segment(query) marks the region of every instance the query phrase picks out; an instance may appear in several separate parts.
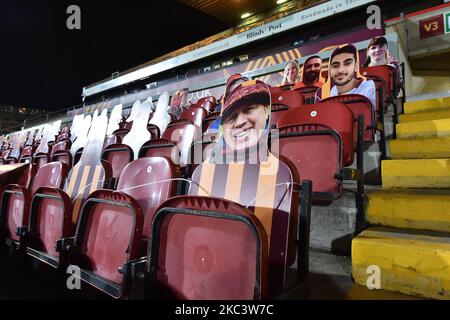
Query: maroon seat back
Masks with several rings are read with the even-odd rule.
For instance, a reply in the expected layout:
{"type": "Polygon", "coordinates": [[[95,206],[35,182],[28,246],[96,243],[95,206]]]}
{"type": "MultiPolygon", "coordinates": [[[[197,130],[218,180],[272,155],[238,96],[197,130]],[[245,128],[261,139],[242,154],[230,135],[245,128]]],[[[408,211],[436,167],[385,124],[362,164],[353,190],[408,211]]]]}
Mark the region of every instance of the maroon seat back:
{"type": "Polygon", "coordinates": [[[179,163],[182,168],[187,165],[189,161],[189,153],[192,142],[200,137],[201,137],[201,130],[199,126],[194,125],[191,121],[185,119],[181,119],[173,122],[169,125],[163,134],[161,138],[164,141],[169,141],[175,145],[176,145],[177,151],[174,152],[179,154],[179,163]]]}
{"type": "Polygon", "coordinates": [[[71,263],[80,267],[82,280],[115,298],[120,298],[128,293],[131,284],[126,277],[119,273],[119,268],[129,261],[139,258],[139,247],[143,215],[135,200],[119,192],[113,192],[106,190],[97,190],[90,195],[82,209],[78,222],[75,235],[76,242],[80,249],[71,258],[71,263]],[[125,205],[118,206],[117,202],[125,205]]]}
{"type": "Polygon", "coordinates": [[[192,106],[192,107],[183,111],[180,115],[178,119],[180,120],[183,119],[191,121],[194,124],[200,127],[202,126],[202,122],[205,117],[207,116],[208,112],[204,109],[205,108],[192,106]]]}
{"type": "Polygon", "coordinates": [[[180,168],[173,164],[171,160],[163,157],[151,157],[149,158],[140,158],[129,163],[122,172],[117,187],[117,191],[123,192],[129,195],[135,199],[142,210],[144,217],[143,238],[149,238],[150,234],[150,225],[157,208],[166,200],[176,195],[178,181],[172,180],[180,177],[180,168]]]}
{"type": "Polygon", "coordinates": [[[304,98],[300,92],[288,90],[289,91],[283,91],[271,93],[271,100],[272,108],[274,105],[281,106],[285,106],[290,109],[298,107],[304,105],[304,98]]]}
{"type": "Polygon", "coordinates": [[[108,161],[111,166],[112,172],[112,177],[117,181],[126,165],[133,161],[134,157],[133,150],[128,145],[122,144],[111,144],[104,149],[102,155],[102,159],[108,161]]]}
{"type": "Polygon", "coordinates": [[[160,211],[153,221],[153,231],[150,260],[150,269],[154,274],[155,283],[151,283],[150,286],[167,288],[165,290],[155,290],[155,296],[160,298],[185,299],[232,299],[245,300],[265,298],[267,294],[267,245],[268,241],[263,227],[260,222],[252,212],[233,202],[217,198],[193,196],[174,197],[163,204],[163,208],[171,207],[171,213],[160,211]],[[190,209],[203,212],[203,215],[189,214],[182,214],[190,209]],[[221,217],[214,216],[215,213],[221,217]]]}
{"type": "Polygon", "coordinates": [[[317,104],[304,105],[303,107],[293,109],[285,113],[278,121],[278,128],[281,128],[294,125],[322,125],[333,129],[339,134],[342,140],[342,156],[343,166],[348,166],[352,164],[354,160],[354,147],[356,144],[355,128],[354,130],[355,125],[352,111],[344,104],[342,103],[328,101],[317,104]]]}
{"type": "MultiPolygon", "coordinates": [[[[376,122],[377,122],[372,104],[368,98],[364,96],[357,94],[342,94],[344,95],[335,96],[322,100],[322,102],[333,102],[344,103],[352,111],[355,121],[356,121],[359,115],[364,116],[364,133],[363,138],[364,142],[375,142],[375,132],[376,122]]],[[[356,129],[355,131],[355,138],[356,136],[356,129]]]]}
{"type": "Polygon", "coordinates": [[[35,149],[33,146],[26,146],[22,151],[19,159],[19,163],[31,163],[32,161],[32,159],[35,149]]]}
{"type": "Polygon", "coordinates": [[[120,136],[113,134],[109,135],[108,135],[105,137],[104,148],[108,147],[109,145],[116,144],[120,144],[122,142],[122,138],[121,140],[120,136]]]}
{"type": "Polygon", "coordinates": [[[160,130],[158,126],[154,124],[148,124],[147,126],[147,130],[149,131],[151,135],[151,139],[159,139],[160,137],[160,130]]]}
{"type": "Polygon", "coordinates": [[[308,86],[300,88],[294,90],[298,92],[304,97],[304,103],[307,104],[311,104],[315,103],[315,94],[319,87],[313,86],[308,86]]]}
{"type": "Polygon", "coordinates": [[[360,73],[364,76],[370,78],[375,77],[383,79],[386,84],[387,92],[387,96],[393,96],[394,94],[394,85],[395,83],[394,78],[395,70],[389,66],[387,65],[382,65],[380,66],[364,67],[360,69],[360,73]]]}
{"type": "Polygon", "coordinates": [[[322,125],[300,125],[291,125],[279,128],[277,134],[272,136],[272,146],[275,144],[278,148],[273,148],[271,152],[277,152],[282,156],[290,160],[290,161],[302,175],[302,179],[311,180],[312,182],[313,198],[317,204],[321,202],[325,204],[340,197],[342,193],[342,179],[338,178],[342,171],[342,144],[340,136],[337,132],[330,128],[322,125]]]}

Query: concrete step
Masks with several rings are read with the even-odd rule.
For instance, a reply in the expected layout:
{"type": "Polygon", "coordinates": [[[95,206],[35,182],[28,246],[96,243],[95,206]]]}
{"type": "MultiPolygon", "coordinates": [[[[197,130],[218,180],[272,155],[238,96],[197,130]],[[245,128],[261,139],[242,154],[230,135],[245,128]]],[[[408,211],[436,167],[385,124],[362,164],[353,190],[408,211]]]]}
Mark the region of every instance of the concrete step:
{"type": "Polygon", "coordinates": [[[421,112],[425,112],[434,111],[445,109],[450,107],[450,97],[443,97],[439,98],[424,100],[418,100],[404,103],[404,113],[409,114],[421,112]]]}
{"type": "Polygon", "coordinates": [[[433,137],[443,137],[450,136],[450,119],[440,119],[436,120],[420,121],[412,122],[400,123],[396,125],[397,138],[400,139],[430,138],[433,137]]]}
{"type": "Polygon", "coordinates": [[[450,159],[413,159],[411,160],[386,160],[382,161],[382,184],[383,188],[401,188],[399,189],[408,188],[444,189],[450,188],[450,159]]]}
{"type": "Polygon", "coordinates": [[[380,225],[399,228],[445,232],[450,233],[450,193],[446,190],[417,190],[378,190],[368,193],[367,200],[366,219],[372,224],[380,225]]]}
{"type": "Polygon", "coordinates": [[[379,269],[380,289],[394,291],[434,299],[450,299],[450,234],[427,233],[407,230],[378,227],[372,227],[359,234],[352,242],[352,271],[355,282],[361,285],[376,284],[375,277],[379,269]]]}
{"type": "Polygon", "coordinates": [[[425,159],[446,158],[450,158],[450,136],[449,137],[433,138],[400,139],[387,141],[389,142],[390,159],[425,159]]]}
{"type": "Polygon", "coordinates": [[[450,119],[450,108],[446,108],[441,110],[437,111],[424,112],[408,114],[400,114],[399,117],[399,122],[402,123],[421,121],[435,120],[442,119],[450,119]]]}

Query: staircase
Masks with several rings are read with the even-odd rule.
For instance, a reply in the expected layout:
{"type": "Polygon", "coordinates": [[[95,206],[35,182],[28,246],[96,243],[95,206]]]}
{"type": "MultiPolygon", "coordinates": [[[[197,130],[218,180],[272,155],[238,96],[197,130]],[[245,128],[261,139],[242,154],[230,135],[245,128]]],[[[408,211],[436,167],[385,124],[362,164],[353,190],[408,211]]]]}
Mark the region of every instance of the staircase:
{"type": "Polygon", "coordinates": [[[365,286],[372,273],[368,271],[369,266],[379,266],[381,273],[381,289],[400,292],[421,297],[437,299],[450,299],[450,97],[410,102],[406,103],[402,114],[396,127],[397,139],[389,141],[390,160],[382,161],[382,189],[370,192],[367,198],[366,219],[372,225],[352,240],[352,272],[356,283],[365,286]]]}

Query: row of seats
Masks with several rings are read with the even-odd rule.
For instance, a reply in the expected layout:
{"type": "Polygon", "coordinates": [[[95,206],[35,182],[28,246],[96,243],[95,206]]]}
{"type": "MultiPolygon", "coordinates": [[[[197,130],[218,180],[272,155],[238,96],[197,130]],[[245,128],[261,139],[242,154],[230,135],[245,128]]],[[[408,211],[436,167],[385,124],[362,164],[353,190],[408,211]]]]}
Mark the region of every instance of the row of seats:
{"type": "Polygon", "coordinates": [[[357,179],[359,206],[363,205],[364,185],[362,156],[363,144],[375,142],[375,130],[379,129],[377,119],[364,97],[353,95],[331,98],[318,104],[305,104],[305,98],[299,91],[273,91],[272,96],[272,112],[271,127],[278,129],[272,133],[270,146],[278,168],[272,179],[261,179],[259,174],[260,166],[211,165],[205,162],[192,168],[188,161],[196,144],[201,144],[203,150],[213,145],[214,134],[202,134],[199,124],[214,120],[215,115],[202,112],[202,122],[191,119],[176,119],[162,135],[148,141],[140,149],[137,161],[127,145],[117,146],[126,149],[124,157],[114,150],[114,144],[106,146],[103,153],[103,180],[107,181],[115,175],[115,190],[93,190],[82,205],[73,206],[68,183],[63,191],[61,183],[69,168],[60,162],[52,162],[41,166],[32,185],[28,184],[20,193],[10,185],[3,194],[1,211],[2,225],[7,226],[6,238],[12,239],[10,243],[30,255],[55,267],[61,267],[72,263],[81,267],[83,280],[116,298],[126,297],[134,280],[145,279],[148,296],[165,295],[185,299],[246,299],[272,297],[283,290],[286,268],[293,263],[297,254],[299,276],[307,273],[308,222],[312,198],[317,203],[327,203],[341,197],[343,179],[357,179]],[[270,189],[274,190],[270,200],[265,196],[258,197],[258,190],[270,189]],[[23,204],[22,220],[7,218],[18,216],[21,200],[23,204]],[[354,162],[354,151],[357,155],[357,170],[347,169],[354,162]],[[123,168],[115,170],[115,162],[121,159],[123,168]],[[182,186],[185,178],[190,178],[187,190],[182,186]],[[51,181],[41,182],[41,177],[53,177],[51,181]],[[185,162],[172,161],[174,154],[185,162]],[[54,228],[49,228],[48,221],[55,221],[54,228]]]}

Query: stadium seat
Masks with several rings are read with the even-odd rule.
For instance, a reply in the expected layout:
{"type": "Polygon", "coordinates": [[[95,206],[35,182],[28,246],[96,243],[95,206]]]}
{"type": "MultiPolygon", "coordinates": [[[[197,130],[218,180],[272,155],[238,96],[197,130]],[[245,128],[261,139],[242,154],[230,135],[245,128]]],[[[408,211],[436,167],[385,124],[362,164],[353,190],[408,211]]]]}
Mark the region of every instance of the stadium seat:
{"type": "Polygon", "coordinates": [[[279,154],[290,159],[305,177],[313,182],[314,197],[316,201],[330,201],[339,197],[342,191],[341,180],[357,180],[357,194],[356,198],[357,216],[356,230],[358,230],[364,222],[364,177],[363,146],[364,124],[362,114],[355,121],[353,112],[344,103],[328,101],[307,105],[300,108],[293,109],[285,113],[278,122],[280,140],[279,145],[271,146],[273,153],[278,149],[279,154]],[[292,148],[292,141],[297,141],[311,149],[292,148]],[[355,150],[357,155],[356,169],[344,168],[353,165],[355,150]],[[339,140],[333,132],[337,133],[342,144],[341,152],[338,150],[339,140]],[[342,158],[342,165],[338,165],[338,158],[342,158]],[[306,162],[316,159],[321,163],[306,162]],[[301,154],[302,151],[309,154],[301,154]],[[339,171],[342,166],[343,170],[339,171]]]}
{"type": "Polygon", "coordinates": [[[284,91],[273,93],[271,91],[271,103],[273,107],[275,105],[280,106],[284,106],[290,109],[298,107],[304,105],[304,97],[298,91],[294,91],[288,90],[290,91],[284,91]]]}
{"type": "Polygon", "coordinates": [[[58,161],[64,163],[70,168],[72,167],[73,160],[72,156],[70,152],[71,145],[71,141],[68,139],[64,139],[53,146],[50,156],[50,161],[58,161]]]}
{"type": "Polygon", "coordinates": [[[311,104],[315,103],[315,94],[319,87],[313,86],[307,86],[305,87],[299,88],[294,91],[296,91],[300,93],[304,98],[304,103],[307,104],[311,104]]]}
{"type": "Polygon", "coordinates": [[[114,188],[122,172],[126,165],[130,163],[134,158],[134,154],[132,149],[128,145],[122,144],[111,144],[104,149],[102,155],[102,159],[109,162],[111,166],[113,183],[112,184],[114,188]]]}
{"type": "MultiPolygon", "coordinates": [[[[183,196],[168,200],[152,222],[152,240],[150,245],[151,251],[147,260],[151,272],[147,286],[147,297],[159,299],[215,299],[220,300],[229,299],[238,300],[263,299],[267,297],[268,265],[268,240],[263,226],[257,217],[247,208],[228,200],[201,196],[183,196]]],[[[121,272],[128,274],[129,267],[121,272]]]]}
{"type": "Polygon", "coordinates": [[[354,160],[354,152],[356,145],[356,139],[353,114],[349,108],[344,103],[332,102],[330,101],[317,104],[306,105],[301,108],[297,108],[285,113],[280,119],[277,126],[279,128],[286,127],[292,125],[304,124],[313,125],[319,125],[326,126],[333,129],[338,132],[342,140],[342,148],[343,146],[342,158],[343,166],[350,166],[354,160]]]}
{"type": "Polygon", "coordinates": [[[25,146],[22,151],[19,159],[19,163],[31,163],[33,158],[33,156],[35,149],[33,146],[25,146]]]}
{"type": "Polygon", "coordinates": [[[59,162],[53,162],[42,165],[36,173],[37,166],[33,164],[30,165],[30,172],[34,178],[30,189],[30,180],[24,182],[28,183],[23,185],[17,184],[11,184],[6,186],[0,202],[1,204],[0,212],[1,218],[1,226],[3,230],[3,239],[7,241],[8,246],[12,246],[17,249],[22,248],[24,244],[23,240],[26,234],[26,229],[28,224],[30,205],[32,198],[38,189],[42,187],[47,187],[62,188],[68,173],[69,169],[67,165],[59,162]]]}
{"type": "Polygon", "coordinates": [[[201,136],[201,129],[190,121],[185,119],[180,119],[170,123],[160,139],[151,140],[143,144],[139,152],[139,158],[143,157],[160,156],[171,158],[174,163],[184,168],[188,163],[189,150],[193,141],[197,138],[201,136]]]}
{"type": "Polygon", "coordinates": [[[353,114],[355,121],[361,114],[364,118],[364,142],[375,142],[375,131],[377,122],[372,105],[370,101],[367,97],[361,95],[355,94],[344,94],[338,96],[330,97],[322,100],[321,103],[330,102],[335,102],[342,103],[349,107],[353,114]]]}
{"type": "Polygon", "coordinates": [[[207,110],[201,107],[197,107],[193,106],[188,109],[184,110],[180,115],[178,119],[181,120],[183,119],[191,121],[194,124],[200,127],[202,126],[202,122],[205,117],[207,116],[208,112],[207,110]]]}

